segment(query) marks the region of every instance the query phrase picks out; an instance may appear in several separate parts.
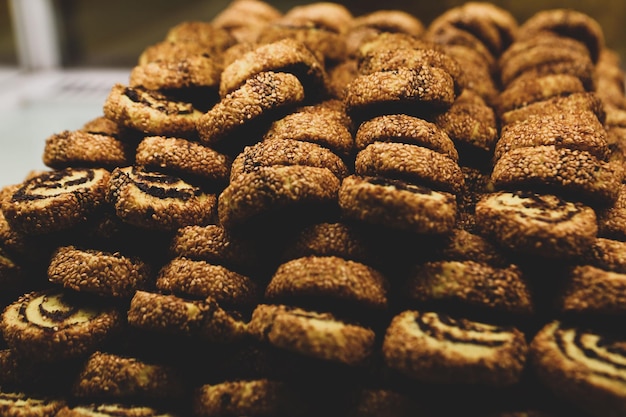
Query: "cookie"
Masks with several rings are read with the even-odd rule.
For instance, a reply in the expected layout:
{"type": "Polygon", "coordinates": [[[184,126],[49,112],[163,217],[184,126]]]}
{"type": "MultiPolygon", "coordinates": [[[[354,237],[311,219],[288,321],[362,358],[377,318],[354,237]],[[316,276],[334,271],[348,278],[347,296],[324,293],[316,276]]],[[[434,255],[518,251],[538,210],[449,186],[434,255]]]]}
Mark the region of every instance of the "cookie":
{"type": "Polygon", "coordinates": [[[605,45],[605,40],[602,28],[598,22],[590,16],[580,11],[567,8],[555,8],[536,12],[526,20],[519,28],[517,35],[517,40],[522,40],[534,37],[539,34],[544,35],[552,33],[578,40],[586,46],[594,63],[598,61],[599,56],[605,45]]]}
{"type": "Polygon", "coordinates": [[[355,135],[355,144],[357,149],[360,150],[375,142],[392,142],[412,144],[427,148],[445,155],[456,162],[458,162],[458,153],[454,144],[446,132],[441,129],[436,125],[423,119],[403,114],[393,114],[375,117],[363,122],[358,128],[355,135]]]}
{"type": "Polygon", "coordinates": [[[263,136],[263,140],[281,140],[288,139],[314,143],[330,150],[342,158],[347,159],[352,156],[354,145],[353,137],[345,120],[345,112],[329,108],[325,108],[321,106],[306,106],[298,109],[273,122],[263,136]]]}
{"type": "Polygon", "coordinates": [[[417,116],[440,112],[450,107],[456,98],[454,87],[454,82],[450,74],[443,70],[425,65],[412,68],[402,68],[392,71],[382,71],[358,76],[348,85],[345,99],[346,111],[352,118],[363,121],[376,116],[387,114],[406,113],[417,116]]]}
{"type": "Polygon", "coordinates": [[[337,178],[341,179],[348,175],[349,171],[347,166],[339,156],[329,149],[315,143],[291,139],[267,139],[253,145],[247,146],[233,161],[230,172],[230,178],[235,178],[242,174],[253,173],[258,167],[285,166],[298,165],[329,169],[337,178]]]}
{"type": "Polygon", "coordinates": [[[292,74],[300,81],[307,97],[324,95],[326,84],[326,75],[323,63],[320,63],[312,51],[303,43],[289,38],[261,45],[237,59],[224,68],[221,74],[219,91],[222,98],[241,87],[249,79],[262,72],[288,73],[292,74]]]}
{"type": "Polygon", "coordinates": [[[499,138],[495,146],[493,158],[497,161],[504,154],[514,149],[546,145],[560,147],[588,152],[600,160],[607,161],[610,151],[608,144],[606,131],[594,113],[586,110],[577,111],[573,110],[558,113],[537,115],[532,115],[524,120],[509,124],[503,127],[499,138]]]}
{"type": "Polygon", "coordinates": [[[104,401],[167,401],[178,400],[182,398],[187,387],[180,370],[164,365],[146,362],[136,358],[109,353],[102,351],[96,351],[88,357],[71,391],[73,396],[79,399],[87,399],[104,401]]]}
{"type": "Polygon", "coordinates": [[[556,307],[559,311],[566,313],[584,314],[588,316],[597,315],[619,315],[624,313],[624,294],[626,294],[626,274],[617,272],[609,271],[589,265],[579,265],[572,268],[566,276],[557,296],[556,307]]]}
{"type": "Polygon", "coordinates": [[[194,391],[192,401],[193,405],[192,409],[195,416],[206,417],[245,415],[270,415],[274,416],[299,415],[301,411],[302,405],[299,401],[292,386],[285,381],[263,378],[257,379],[226,381],[213,384],[203,384],[194,391]]]}
{"type": "Polygon", "coordinates": [[[31,396],[23,392],[2,392],[0,395],[0,413],[5,416],[10,417],[52,416],[56,416],[56,413],[66,405],[66,401],[62,399],[52,398],[44,398],[37,396],[31,396]]]}
{"type": "Polygon", "coordinates": [[[141,131],[148,135],[157,135],[193,138],[197,136],[196,125],[203,113],[191,104],[168,96],[160,92],[139,87],[126,86],[117,82],[111,89],[104,103],[103,108],[104,115],[115,122],[127,127],[141,131]]]}
{"type": "Polygon", "coordinates": [[[498,98],[498,103],[496,107],[497,114],[501,115],[505,113],[536,102],[547,100],[553,97],[562,97],[577,93],[584,93],[585,89],[580,79],[574,75],[566,74],[549,74],[544,76],[536,78],[524,78],[512,81],[500,94],[498,98]]]}
{"type": "Polygon", "coordinates": [[[587,151],[567,148],[554,145],[539,145],[514,149],[502,154],[494,164],[491,179],[496,189],[528,189],[562,195],[579,200],[596,207],[613,204],[617,200],[619,193],[619,186],[622,177],[621,168],[618,164],[605,162],[597,158],[587,151]]]}
{"type": "MultiPolygon", "coordinates": [[[[211,47],[207,52],[207,46],[201,43],[190,40],[186,41],[176,41],[164,39],[148,46],[142,50],[137,60],[137,65],[145,65],[152,62],[179,60],[204,54],[210,51],[211,47]]],[[[219,50],[211,52],[214,53],[219,53],[219,50]]]]}
{"type": "Polygon", "coordinates": [[[282,16],[282,12],[278,9],[269,3],[261,0],[239,0],[231,2],[213,18],[210,22],[213,26],[227,30],[239,43],[255,41],[261,29],[266,25],[282,16]]]}
{"type": "Polygon", "coordinates": [[[607,207],[603,208],[597,210],[598,222],[598,234],[602,237],[626,241],[626,185],[623,181],[618,187],[618,196],[615,202],[607,207]]]}
{"type": "Polygon", "coordinates": [[[260,298],[262,291],[258,283],[248,277],[228,269],[220,265],[214,265],[205,261],[188,259],[183,257],[178,257],[169,261],[159,270],[156,281],[156,288],[162,292],[186,298],[201,299],[211,298],[221,305],[233,308],[243,308],[256,304],[260,298]]]}
{"type": "Polygon", "coordinates": [[[3,214],[11,227],[20,232],[27,234],[44,234],[68,229],[85,222],[104,202],[110,175],[109,171],[102,168],[66,168],[62,170],[47,171],[41,172],[26,180],[14,191],[10,198],[4,199],[1,206],[3,214]]]}
{"type": "Polygon", "coordinates": [[[171,239],[169,250],[174,257],[183,257],[195,260],[205,261],[212,264],[221,265],[234,271],[254,272],[262,263],[261,255],[262,251],[257,241],[233,233],[220,225],[212,224],[207,226],[192,225],[179,228],[171,239]]]}
{"type": "Polygon", "coordinates": [[[92,133],[83,130],[63,131],[46,137],[42,159],[44,164],[49,167],[58,170],[70,167],[76,168],[83,167],[97,167],[109,169],[130,164],[134,159],[135,148],[133,143],[124,142],[112,136],[92,133]]]}
{"type": "Polygon", "coordinates": [[[415,266],[412,270],[405,283],[406,298],[417,305],[443,306],[442,309],[452,308],[456,306],[465,307],[477,307],[478,309],[528,315],[534,313],[534,304],[530,287],[520,268],[514,265],[510,265],[504,268],[497,268],[484,263],[468,260],[461,261],[455,260],[429,261],[415,266]]]}
{"type": "MultiPolygon", "coordinates": [[[[368,265],[334,256],[306,256],[282,263],[273,274],[265,289],[264,296],[267,301],[279,304],[286,302],[298,303],[299,300],[310,300],[315,305],[317,300],[338,300],[341,304],[346,303],[354,306],[377,310],[386,310],[388,306],[388,296],[389,284],[387,278],[381,273],[368,265]]],[[[323,306],[325,301],[317,301],[323,306]]]]}
{"type": "Polygon", "coordinates": [[[569,258],[583,255],[594,243],[597,233],[597,221],[595,211],[588,206],[578,203],[566,201],[554,195],[528,192],[500,192],[486,194],[477,202],[475,210],[477,226],[481,234],[487,236],[501,246],[515,252],[550,258],[569,258]]]}
{"type": "Polygon", "coordinates": [[[253,172],[232,178],[230,183],[218,197],[218,215],[220,223],[227,228],[247,227],[255,223],[262,226],[258,219],[268,216],[277,220],[268,222],[275,225],[278,221],[285,222],[296,217],[305,220],[309,217],[304,214],[323,218],[334,211],[336,204],[340,181],[329,169],[297,165],[291,166],[282,166],[260,167],[253,172]],[[286,213],[290,213],[291,217],[287,217],[286,213]]]}
{"type": "MultiPolygon", "coordinates": [[[[242,127],[246,126],[275,114],[278,110],[285,110],[302,103],[305,97],[304,89],[298,78],[291,74],[286,73],[262,72],[247,79],[244,84],[236,90],[222,98],[216,105],[198,119],[196,124],[200,140],[203,144],[211,146],[232,137],[237,131],[241,131],[242,127]]],[[[280,118],[274,116],[273,119],[280,118]]]]}
{"type": "Polygon", "coordinates": [[[426,311],[407,310],[395,315],[385,333],[382,349],[384,360],[387,366],[421,382],[474,384],[497,387],[509,386],[516,383],[520,380],[525,365],[528,349],[525,334],[513,327],[492,325],[487,323],[471,321],[463,318],[454,318],[442,313],[426,311]]]}
{"type": "Polygon", "coordinates": [[[5,308],[2,317],[1,328],[3,336],[9,347],[21,355],[39,361],[48,362],[79,357],[92,352],[122,326],[123,317],[115,307],[98,304],[87,298],[81,298],[59,289],[48,289],[25,294],[5,308]]]}
{"type": "Polygon", "coordinates": [[[213,185],[216,189],[224,188],[228,181],[232,161],[231,157],[199,143],[182,138],[155,136],[147,136],[137,145],[134,163],[149,170],[159,170],[163,172],[184,177],[190,181],[209,187],[213,185]]]}
{"type": "Polygon", "coordinates": [[[132,143],[137,143],[143,136],[141,132],[128,128],[109,119],[102,115],[93,118],[84,123],[80,129],[81,130],[91,134],[109,136],[117,139],[123,142],[132,143]]]}
{"type": "Polygon", "coordinates": [[[237,42],[235,38],[225,29],[217,26],[213,22],[209,22],[200,20],[187,20],[176,24],[168,29],[164,39],[166,41],[182,43],[187,42],[193,42],[204,46],[208,48],[207,53],[223,51],[237,42]]]}
{"type": "Polygon", "coordinates": [[[488,240],[482,236],[464,229],[459,229],[455,228],[450,234],[446,236],[441,248],[436,248],[433,257],[435,259],[446,261],[461,261],[459,262],[471,261],[476,262],[497,268],[506,268],[511,266],[511,262],[503,252],[488,240]]]}
{"type": "Polygon", "coordinates": [[[598,268],[619,273],[626,273],[626,252],[623,251],[626,249],[626,241],[617,240],[598,237],[594,242],[590,251],[585,254],[581,261],[582,262],[598,268]]]}
{"type": "Polygon", "coordinates": [[[207,341],[225,343],[242,338],[245,333],[245,323],[236,318],[220,307],[214,299],[196,300],[178,297],[174,295],[154,293],[138,290],[131,300],[127,316],[128,322],[132,327],[162,334],[195,338],[207,341]]]}
{"type": "Polygon", "coordinates": [[[151,266],[137,257],[124,256],[118,252],[113,253],[94,249],[85,249],[72,246],[64,246],[56,249],[51,258],[47,271],[48,281],[79,292],[85,292],[110,297],[131,298],[136,290],[147,288],[151,283],[151,266]]]}
{"type": "Polygon", "coordinates": [[[307,23],[316,27],[340,34],[344,33],[352,23],[353,17],[349,9],[345,6],[338,3],[324,2],[312,2],[307,4],[293,6],[282,16],[282,21],[297,24],[307,23]]]}
{"type": "Polygon", "coordinates": [[[338,195],[338,201],[342,213],[346,218],[369,224],[380,225],[394,229],[409,231],[413,233],[436,234],[446,234],[453,228],[456,215],[456,201],[453,194],[435,191],[424,186],[420,186],[403,181],[377,177],[363,177],[352,175],[343,179],[338,195]]]}
{"type": "Polygon", "coordinates": [[[196,88],[205,90],[207,92],[212,90],[217,92],[220,85],[220,78],[223,66],[219,58],[205,54],[191,56],[179,59],[152,61],[142,65],[137,65],[132,68],[129,77],[129,87],[142,87],[147,90],[175,90],[196,88]]]}
{"type": "Polygon", "coordinates": [[[557,320],[549,321],[535,336],[530,344],[530,361],[531,368],[543,386],[567,403],[573,405],[578,409],[593,415],[617,416],[626,412],[624,372],[623,367],[623,352],[620,348],[624,342],[623,333],[609,330],[589,329],[557,320]]]}
{"type": "Polygon", "coordinates": [[[253,312],[252,317],[248,325],[249,334],[260,341],[290,352],[295,352],[306,357],[311,357],[326,361],[353,366],[363,365],[366,360],[372,355],[376,336],[373,330],[357,324],[351,324],[343,321],[326,312],[322,313],[283,305],[259,304],[253,312]]]}
{"type": "Polygon", "coordinates": [[[442,154],[424,147],[408,144],[389,142],[376,142],[369,145],[357,153],[355,160],[355,174],[364,177],[382,177],[401,180],[426,186],[436,191],[441,191],[454,194],[458,194],[464,186],[464,179],[459,165],[452,159],[442,154]]]}
{"type": "Polygon", "coordinates": [[[107,199],[114,206],[116,214],[126,223],[142,228],[170,231],[192,224],[210,224],[215,217],[217,195],[210,193],[205,193],[201,189],[186,182],[178,177],[157,172],[147,171],[135,166],[115,168],[111,175],[107,199]]]}

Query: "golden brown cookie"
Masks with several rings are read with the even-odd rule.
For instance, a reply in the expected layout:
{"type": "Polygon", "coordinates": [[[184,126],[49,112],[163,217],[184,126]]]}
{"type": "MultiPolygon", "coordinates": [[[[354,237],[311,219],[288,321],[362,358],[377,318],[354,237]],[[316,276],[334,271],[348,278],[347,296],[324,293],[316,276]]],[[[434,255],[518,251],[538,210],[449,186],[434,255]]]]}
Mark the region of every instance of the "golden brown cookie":
{"type": "Polygon", "coordinates": [[[579,265],[571,268],[565,277],[563,285],[559,289],[556,299],[556,310],[566,313],[583,314],[587,316],[600,315],[622,315],[624,311],[626,288],[626,274],[617,272],[609,271],[589,265],[579,265]]]}

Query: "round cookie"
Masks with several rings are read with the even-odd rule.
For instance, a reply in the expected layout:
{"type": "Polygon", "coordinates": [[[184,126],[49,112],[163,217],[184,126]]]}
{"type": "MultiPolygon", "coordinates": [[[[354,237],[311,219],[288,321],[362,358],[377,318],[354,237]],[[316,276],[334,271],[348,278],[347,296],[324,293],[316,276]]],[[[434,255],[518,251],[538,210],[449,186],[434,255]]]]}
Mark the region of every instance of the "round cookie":
{"type": "Polygon", "coordinates": [[[194,42],[212,49],[206,52],[216,52],[223,51],[238,42],[226,29],[219,27],[212,22],[197,20],[185,20],[169,28],[165,36],[165,41],[178,42],[194,42]]]}
{"type": "Polygon", "coordinates": [[[231,2],[210,21],[213,26],[227,30],[237,41],[241,43],[256,40],[259,31],[266,25],[282,16],[282,12],[274,6],[263,0],[239,0],[231,2]]]}
{"type": "Polygon", "coordinates": [[[497,189],[531,189],[571,197],[595,206],[604,206],[612,204],[617,200],[622,176],[622,169],[619,164],[602,161],[586,151],[561,147],[554,145],[538,145],[528,147],[513,149],[501,155],[494,165],[491,175],[491,180],[497,189]]]}
{"type": "Polygon", "coordinates": [[[147,136],[137,145],[134,163],[148,169],[155,169],[192,179],[196,182],[200,181],[206,186],[213,183],[216,187],[224,187],[228,181],[232,158],[213,149],[196,142],[185,139],[159,136],[147,136]]]}
{"type": "Polygon", "coordinates": [[[499,115],[528,105],[537,102],[543,101],[555,97],[566,96],[577,93],[584,93],[585,89],[579,78],[569,74],[551,74],[536,78],[524,78],[513,81],[500,93],[496,110],[499,115]]]}
{"type": "Polygon", "coordinates": [[[442,249],[436,248],[433,259],[445,261],[461,261],[459,262],[471,261],[487,265],[496,268],[508,268],[511,264],[510,260],[495,246],[491,242],[480,235],[463,229],[455,228],[450,234],[445,237],[444,243],[442,249]]]}
{"type": "Polygon", "coordinates": [[[57,289],[34,291],[23,295],[4,309],[0,326],[5,340],[12,350],[25,357],[47,362],[79,357],[93,351],[122,326],[123,317],[115,307],[99,305],[88,299],[83,299],[57,289]]]}
{"type": "Polygon", "coordinates": [[[170,401],[182,398],[187,387],[182,374],[178,369],[165,365],[148,363],[136,358],[109,353],[101,351],[96,351],[87,359],[71,390],[73,397],[113,401],[146,400],[170,401]]]}
{"type": "MultiPolygon", "coordinates": [[[[361,306],[369,309],[384,310],[388,307],[388,294],[389,284],[385,276],[373,268],[364,264],[334,256],[307,256],[284,262],[278,266],[265,289],[265,299],[270,302],[279,303],[289,301],[297,302],[301,299],[311,299],[313,304],[318,300],[326,299],[339,300],[341,304],[346,303],[355,306],[361,306]]],[[[318,302],[324,305],[324,300],[318,302]]]]}
{"type": "Polygon", "coordinates": [[[173,237],[170,244],[170,252],[176,257],[183,257],[195,260],[202,260],[212,264],[222,265],[235,271],[243,270],[249,272],[256,270],[262,262],[260,246],[258,242],[233,233],[229,230],[220,225],[211,224],[206,226],[192,225],[179,228],[173,237]]]}
{"type": "Polygon", "coordinates": [[[114,206],[116,214],[125,222],[143,228],[170,231],[192,224],[209,224],[215,218],[216,206],[216,195],[207,193],[177,177],[156,172],[150,172],[134,166],[129,167],[116,168],[111,174],[107,199],[114,206]]]}
{"type": "Polygon", "coordinates": [[[199,299],[211,298],[221,305],[228,306],[234,308],[251,306],[257,303],[262,291],[257,283],[248,277],[232,271],[220,265],[214,265],[205,261],[177,257],[171,260],[162,267],[158,273],[155,287],[164,293],[170,293],[180,297],[199,299]]]}
{"type": "Polygon", "coordinates": [[[376,142],[369,145],[357,153],[355,161],[355,174],[364,177],[382,177],[401,180],[425,186],[434,190],[457,194],[461,191],[464,186],[463,174],[458,164],[447,156],[427,148],[415,145],[390,142],[376,142]]]}
{"type": "Polygon", "coordinates": [[[569,313],[584,314],[588,316],[597,314],[608,315],[621,315],[625,313],[626,291],[626,274],[602,269],[589,265],[578,265],[572,268],[566,276],[563,285],[557,296],[556,307],[560,312],[569,313]]]}
{"type": "Polygon", "coordinates": [[[329,313],[320,313],[300,308],[281,305],[259,304],[253,312],[252,317],[248,325],[248,332],[255,338],[278,348],[327,361],[346,364],[352,366],[362,365],[373,353],[376,334],[370,328],[344,322],[329,313]]]}
{"type": "Polygon", "coordinates": [[[260,167],[253,172],[232,178],[230,183],[218,197],[218,215],[220,223],[226,228],[250,226],[253,221],[258,225],[263,225],[255,219],[268,216],[282,222],[298,217],[305,220],[309,216],[324,217],[335,209],[340,181],[329,169],[295,165],[284,166],[260,167]],[[286,217],[284,213],[297,213],[298,216],[286,217]]]}
{"type": "Polygon", "coordinates": [[[286,38],[275,42],[262,44],[234,61],[224,68],[221,74],[219,96],[224,97],[241,87],[247,80],[263,72],[288,73],[293,74],[301,83],[307,97],[324,95],[326,86],[326,75],[324,65],[320,63],[312,51],[303,43],[290,38],[286,38]]]}
{"type": "Polygon", "coordinates": [[[248,174],[263,166],[275,166],[298,165],[329,169],[340,180],[349,174],[348,168],[341,158],[329,149],[315,143],[291,139],[267,139],[247,147],[233,160],[230,172],[230,178],[234,179],[241,174],[248,174]]]}
{"type": "Polygon", "coordinates": [[[314,143],[329,149],[344,159],[351,157],[354,146],[353,137],[344,119],[347,117],[343,111],[320,107],[311,107],[305,106],[273,122],[263,136],[263,140],[281,140],[288,139],[314,143]]]}
{"type": "Polygon", "coordinates": [[[91,133],[84,130],[77,130],[73,131],[66,130],[56,133],[46,138],[42,159],[44,164],[49,167],[55,169],[86,167],[99,167],[109,169],[130,164],[134,159],[134,144],[122,141],[114,137],[101,134],[91,133]]]}
{"type": "MultiPolygon", "coordinates": [[[[206,45],[201,43],[189,40],[183,41],[162,40],[145,48],[138,57],[137,65],[145,65],[151,62],[179,60],[184,59],[189,57],[201,55],[209,52],[206,45]]],[[[219,51],[214,51],[213,53],[219,53],[219,51]]]]}
{"type": "Polygon", "coordinates": [[[294,392],[293,386],[283,381],[263,378],[259,379],[224,381],[219,383],[202,385],[195,390],[192,399],[194,416],[203,417],[215,417],[229,415],[256,415],[260,416],[281,415],[300,415],[302,404],[294,392]]]}
{"type": "Polygon", "coordinates": [[[623,181],[619,186],[619,193],[615,202],[607,207],[597,210],[598,222],[598,234],[602,237],[626,241],[626,185],[623,181]]]}
{"type": "Polygon", "coordinates": [[[501,133],[494,150],[494,157],[496,161],[506,153],[514,149],[548,145],[584,151],[603,161],[607,161],[610,151],[608,144],[606,131],[594,113],[587,110],[576,111],[572,110],[552,114],[532,115],[523,120],[503,126],[501,133]]]}
{"type": "Polygon", "coordinates": [[[248,126],[254,121],[258,121],[269,114],[274,114],[279,110],[284,110],[302,103],[305,98],[305,93],[303,87],[298,78],[291,74],[285,73],[263,72],[250,77],[236,90],[222,98],[215,106],[198,118],[196,126],[202,144],[212,145],[231,137],[244,126],[248,126]]]}
{"type": "Polygon", "coordinates": [[[62,170],[46,171],[37,174],[23,182],[13,193],[10,198],[3,199],[1,206],[2,211],[7,221],[14,230],[27,234],[41,234],[68,229],[85,222],[104,202],[110,176],[110,172],[102,168],[66,168],[62,170]]]}
{"type": "Polygon", "coordinates": [[[139,87],[125,86],[117,82],[111,89],[103,106],[104,115],[115,122],[127,127],[138,130],[149,135],[158,135],[182,137],[193,137],[197,136],[196,123],[201,117],[203,113],[190,103],[181,101],[167,96],[160,92],[139,87]]]}
{"type": "Polygon", "coordinates": [[[53,283],[62,285],[67,288],[81,292],[86,292],[104,296],[130,298],[137,289],[146,289],[150,284],[151,273],[149,265],[137,257],[129,257],[116,252],[115,253],[92,249],[84,249],[73,246],[64,246],[56,249],[51,258],[47,270],[48,280],[53,283]]]}
{"type": "Polygon", "coordinates": [[[31,396],[23,392],[0,392],[0,414],[9,417],[26,417],[49,416],[56,416],[58,411],[62,409],[66,404],[66,400],[54,398],[43,398],[36,396],[31,396]]]}
{"type": "Polygon", "coordinates": [[[598,268],[619,273],[626,273],[626,241],[616,240],[599,237],[594,241],[590,251],[586,253],[582,260],[582,262],[598,268]]]}
{"type": "Polygon", "coordinates": [[[376,116],[387,114],[406,113],[413,115],[422,115],[440,112],[450,107],[456,98],[453,79],[445,70],[424,65],[413,68],[402,68],[392,71],[382,71],[358,76],[348,85],[345,99],[346,111],[353,119],[366,120],[376,116]]]}
{"type": "Polygon", "coordinates": [[[445,308],[452,306],[467,306],[482,309],[520,314],[532,314],[534,310],[534,305],[530,288],[520,269],[513,264],[505,268],[498,268],[482,263],[471,260],[459,261],[453,260],[429,261],[414,267],[405,283],[405,293],[408,300],[419,303],[428,303],[434,305],[441,305],[445,308]]]}
{"type": "Polygon", "coordinates": [[[541,383],[549,390],[567,403],[574,405],[578,409],[594,415],[618,416],[626,413],[626,380],[623,367],[624,359],[623,349],[624,339],[622,332],[597,329],[588,329],[557,320],[548,322],[534,337],[530,345],[530,367],[541,383]]]}
{"type": "Polygon", "coordinates": [[[454,195],[401,181],[377,177],[363,177],[352,175],[347,177],[342,181],[338,196],[338,201],[343,215],[347,218],[371,224],[380,225],[394,229],[405,230],[416,233],[435,234],[446,234],[453,228],[456,216],[456,201],[454,195]]]}
{"type": "Polygon", "coordinates": [[[475,384],[486,386],[500,387],[513,385],[519,381],[524,370],[528,348],[524,334],[515,328],[499,326],[460,318],[454,318],[441,313],[407,310],[395,315],[385,333],[382,349],[384,360],[387,366],[421,382],[475,384]]]}
{"type": "Polygon", "coordinates": [[[566,201],[554,195],[525,192],[501,192],[485,194],[477,203],[475,208],[476,222],[481,234],[488,236],[500,245],[512,251],[550,258],[567,258],[583,255],[593,244],[596,238],[597,230],[596,215],[593,209],[580,203],[566,201]]]}
{"type": "Polygon", "coordinates": [[[412,144],[424,147],[448,156],[450,158],[458,163],[458,153],[453,142],[447,134],[435,124],[420,118],[402,114],[388,115],[378,116],[363,122],[359,127],[355,135],[355,144],[357,149],[360,150],[375,142],[392,142],[412,144]]]}
{"type": "Polygon", "coordinates": [[[245,323],[236,318],[220,307],[216,301],[210,297],[204,300],[194,300],[178,297],[174,295],[161,294],[138,290],[131,300],[127,315],[128,323],[133,327],[163,334],[190,337],[213,342],[226,343],[242,338],[245,333],[245,323]]]}

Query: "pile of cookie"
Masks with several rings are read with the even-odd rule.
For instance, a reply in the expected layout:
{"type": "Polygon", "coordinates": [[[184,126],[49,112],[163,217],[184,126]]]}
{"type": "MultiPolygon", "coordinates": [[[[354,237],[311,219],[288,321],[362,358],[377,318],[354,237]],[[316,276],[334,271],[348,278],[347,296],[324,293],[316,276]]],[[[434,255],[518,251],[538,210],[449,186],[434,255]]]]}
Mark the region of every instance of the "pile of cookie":
{"type": "Polygon", "coordinates": [[[626,82],[618,55],[606,46],[601,26],[589,16],[569,8],[545,10],[520,23],[506,10],[486,2],[469,2],[446,11],[428,24],[405,11],[383,9],[357,17],[339,3],[320,2],[297,6],[283,13],[263,0],[235,0],[211,20],[186,21],[169,29],[163,40],[144,49],[126,84],[115,84],[103,105],[103,114],[76,130],[55,133],[46,139],[43,160],[48,169],[0,190],[0,283],[1,287],[0,414],[12,416],[336,416],[609,417],[626,415],[626,332],[620,322],[626,312],[626,82]]]}

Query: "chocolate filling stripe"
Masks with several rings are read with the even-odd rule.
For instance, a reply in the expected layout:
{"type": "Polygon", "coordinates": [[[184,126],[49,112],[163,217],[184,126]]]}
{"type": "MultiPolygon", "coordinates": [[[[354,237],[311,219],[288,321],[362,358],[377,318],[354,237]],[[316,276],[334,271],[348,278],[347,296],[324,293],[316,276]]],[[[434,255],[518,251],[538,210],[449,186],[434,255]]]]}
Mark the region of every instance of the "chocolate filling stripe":
{"type": "MultiPolygon", "coordinates": [[[[585,357],[608,365],[614,367],[618,370],[626,370],[626,365],[622,365],[609,360],[602,355],[601,352],[607,349],[595,349],[599,346],[590,347],[586,346],[582,340],[583,333],[574,329],[570,328],[568,329],[557,329],[554,334],[555,341],[562,355],[573,362],[578,362],[578,359],[567,353],[567,345],[571,344],[566,340],[565,336],[567,332],[576,332],[573,344],[585,357]]],[[[596,375],[601,377],[626,383],[626,375],[620,376],[613,374],[609,374],[589,367],[589,371],[596,375]]],[[[600,340],[604,346],[612,343],[610,339],[601,338],[600,340]]],[[[619,349],[620,354],[624,349],[619,349]]]]}
{"type": "MultiPolygon", "coordinates": [[[[499,340],[477,339],[468,335],[468,337],[462,339],[454,336],[446,331],[445,327],[436,327],[423,321],[421,317],[417,317],[415,321],[418,326],[423,333],[435,339],[439,339],[442,337],[449,342],[458,343],[465,343],[463,344],[471,343],[477,345],[491,347],[497,347],[505,345],[507,341],[499,340]]],[[[444,324],[448,327],[453,326],[466,331],[480,331],[486,336],[492,335],[496,332],[485,333],[485,329],[480,329],[473,326],[462,326],[461,323],[451,320],[449,322],[444,324]]]]}
{"type": "Polygon", "coordinates": [[[80,177],[63,181],[64,178],[68,176],[64,171],[54,172],[44,178],[29,182],[16,191],[12,197],[12,201],[28,201],[46,199],[55,196],[48,194],[35,194],[36,190],[40,189],[47,190],[60,190],[59,194],[63,193],[63,189],[69,187],[74,187],[88,184],[93,181],[95,176],[94,171],[90,170],[80,172],[85,175],[80,177]]]}

